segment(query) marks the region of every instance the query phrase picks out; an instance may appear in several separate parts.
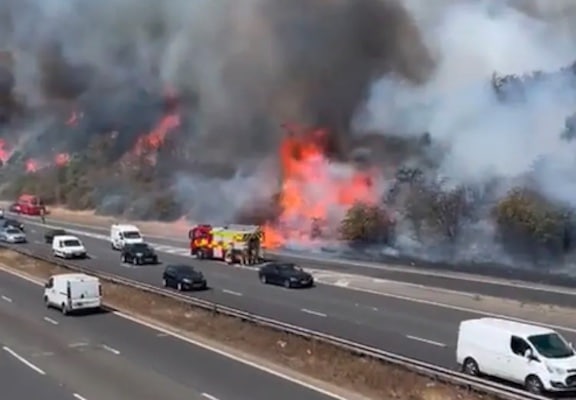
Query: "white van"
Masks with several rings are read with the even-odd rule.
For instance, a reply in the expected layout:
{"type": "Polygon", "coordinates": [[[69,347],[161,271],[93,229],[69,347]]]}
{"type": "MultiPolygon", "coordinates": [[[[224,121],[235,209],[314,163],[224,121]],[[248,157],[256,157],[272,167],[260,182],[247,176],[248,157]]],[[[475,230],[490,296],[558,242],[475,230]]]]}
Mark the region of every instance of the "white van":
{"type": "Polygon", "coordinates": [[[61,310],[64,315],[74,311],[93,309],[99,309],[101,306],[102,293],[99,278],[80,273],[70,273],[68,274],[60,274],[51,276],[45,285],[44,294],[44,301],[47,307],[55,307],[61,310]]]}
{"type": "Polygon", "coordinates": [[[63,235],[54,237],[52,244],[52,249],[54,257],[69,258],[87,258],[87,253],[86,249],[84,245],[77,237],[69,235],[63,235]]]}
{"type": "Polygon", "coordinates": [[[457,362],[465,373],[476,376],[481,375],[491,376],[522,385],[531,393],[570,391],[576,390],[576,354],[572,346],[563,337],[553,330],[547,328],[494,318],[481,318],[464,321],[460,323],[457,346],[457,362]]]}
{"type": "Polygon", "coordinates": [[[137,227],[133,225],[121,224],[114,224],[111,226],[110,237],[111,245],[112,249],[116,250],[120,250],[127,244],[143,243],[144,239],[140,231],[137,227]]]}

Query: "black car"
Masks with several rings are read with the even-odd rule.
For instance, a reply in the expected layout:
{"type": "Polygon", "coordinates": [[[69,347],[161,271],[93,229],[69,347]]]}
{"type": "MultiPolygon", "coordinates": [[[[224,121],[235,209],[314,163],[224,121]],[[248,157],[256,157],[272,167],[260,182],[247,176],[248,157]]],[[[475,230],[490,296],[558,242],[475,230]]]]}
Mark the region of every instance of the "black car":
{"type": "Polygon", "coordinates": [[[195,290],[193,289],[203,290],[207,289],[207,282],[203,274],[199,271],[188,265],[168,265],[165,269],[163,275],[163,286],[176,288],[180,291],[187,290],[195,290]]]}
{"type": "Polygon", "coordinates": [[[157,255],[155,251],[151,246],[146,243],[134,243],[132,244],[128,244],[123,247],[121,251],[121,259],[123,263],[130,263],[138,265],[149,264],[157,264],[159,260],[157,255]]]}
{"type": "Polygon", "coordinates": [[[5,228],[9,227],[13,227],[22,230],[20,231],[24,231],[24,224],[17,220],[13,219],[1,219],[0,222],[0,227],[5,228]]]}
{"type": "Polygon", "coordinates": [[[289,263],[270,263],[260,268],[259,273],[259,277],[262,283],[281,285],[287,288],[300,287],[310,287],[314,286],[314,280],[311,274],[304,271],[302,268],[295,264],[289,263]]]}
{"type": "Polygon", "coordinates": [[[44,235],[45,242],[48,244],[52,244],[53,241],[56,236],[64,236],[69,234],[63,229],[52,229],[47,231],[44,235]]]}

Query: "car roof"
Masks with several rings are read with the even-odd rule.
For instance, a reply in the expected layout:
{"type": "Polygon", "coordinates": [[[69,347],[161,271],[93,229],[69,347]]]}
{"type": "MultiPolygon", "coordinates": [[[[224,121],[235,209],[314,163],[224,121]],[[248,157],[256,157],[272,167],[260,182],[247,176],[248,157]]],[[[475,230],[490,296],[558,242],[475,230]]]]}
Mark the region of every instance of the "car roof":
{"type": "Polygon", "coordinates": [[[185,264],[168,264],[166,268],[184,269],[188,269],[195,270],[195,269],[193,266],[185,264]]]}
{"type": "Polygon", "coordinates": [[[60,240],[78,240],[79,242],[79,238],[75,236],[69,235],[59,235],[56,237],[60,240]]]}
{"type": "Polygon", "coordinates": [[[90,280],[98,280],[98,278],[93,276],[81,273],[66,273],[62,274],[54,275],[53,278],[58,279],[62,279],[75,281],[90,280]]]}
{"type": "Polygon", "coordinates": [[[112,226],[116,229],[121,230],[139,230],[137,226],[130,224],[115,224],[112,226]]]}
{"type": "Polygon", "coordinates": [[[478,324],[507,332],[513,335],[524,337],[555,333],[555,331],[551,329],[539,326],[522,323],[514,321],[496,318],[490,318],[480,318],[479,319],[466,321],[472,324],[478,324]]]}

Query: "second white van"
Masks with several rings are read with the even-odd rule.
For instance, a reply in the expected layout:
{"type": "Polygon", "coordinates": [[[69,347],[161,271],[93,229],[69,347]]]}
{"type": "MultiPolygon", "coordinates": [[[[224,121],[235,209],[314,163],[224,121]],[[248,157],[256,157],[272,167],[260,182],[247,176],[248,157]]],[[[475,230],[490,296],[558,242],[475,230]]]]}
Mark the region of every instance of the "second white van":
{"type": "Polygon", "coordinates": [[[112,249],[117,250],[122,249],[125,245],[130,244],[143,243],[144,239],[140,231],[137,227],[133,225],[123,224],[112,224],[110,232],[110,240],[112,249]]]}
{"type": "Polygon", "coordinates": [[[576,390],[576,354],[572,346],[558,333],[551,329],[497,318],[481,318],[460,322],[457,345],[457,361],[463,372],[475,376],[484,375],[523,385],[527,391],[534,393],[570,391],[576,390]]]}

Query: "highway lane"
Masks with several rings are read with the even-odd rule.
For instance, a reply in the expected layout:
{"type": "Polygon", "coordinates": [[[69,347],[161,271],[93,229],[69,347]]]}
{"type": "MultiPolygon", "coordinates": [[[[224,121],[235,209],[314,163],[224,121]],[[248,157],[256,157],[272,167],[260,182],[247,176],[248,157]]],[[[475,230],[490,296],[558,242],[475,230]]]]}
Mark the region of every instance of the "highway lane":
{"type": "MultiPolygon", "coordinates": [[[[570,282],[566,281],[566,287],[560,287],[508,280],[455,272],[446,272],[435,270],[401,266],[395,267],[365,262],[338,262],[329,260],[315,261],[294,256],[284,255],[282,259],[297,262],[305,268],[317,269],[355,274],[382,279],[464,292],[535,303],[540,303],[571,307],[576,303],[576,289],[570,286],[570,282]]],[[[165,248],[169,251],[179,251],[182,255],[187,254],[187,244],[186,239],[150,237],[150,241],[157,245],[165,248]]],[[[97,226],[80,225],[59,221],[51,221],[64,228],[80,230],[96,235],[106,236],[110,233],[107,229],[97,226]]],[[[26,217],[22,219],[35,223],[33,219],[26,217]]]]}
{"type": "Polygon", "coordinates": [[[79,400],[73,392],[67,390],[59,385],[58,382],[47,376],[43,375],[32,369],[17,358],[14,354],[12,349],[3,347],[0,351],[0,386],[1,396],[3,400],[43,399],[44,400],[79,400]]]}
{"type": "Polygon", "coordinates": [[[78,393],[88,400],[94,399],[151,400],[163,399],[194,400],[267,400],[272,397],[283,400],[290,400],[296,398],[308,400],[330,400],[329,396],[321,394],[289,381],[173,337],[148,328],[110,313],[65,317],[55,310],[47,310],[41,302],[42,287],[4,272],[0,273],[0,341],[28,363],[43,371],[71,393],[78,393]]]}
{"type": "MultiPolygon", "coordinates": [[[[330,286],[320,285],[310,290],[288,290],[279,287],[263,285],[258,281],[255,271],[227,266],[220,263],[200,262],[189,257],[172,254],[161,254],[164,263],[187,262],[195,265],[205,273],[212,288],[206,292],[193,292],[188,295],[208,300],[311,329],[320,331],[410,357],[448,367],[453,367],[457,327],[461,320],[478,317],[478,314],[450,309],[330,286]]],[[[105,271],[159,286],[163,266],[136,266],[120,264],[119,253],[111,250],[108,243],[102,240],[83,236],[88,251],[97,258],[90,260],[78,261],[78,263],[96,270],[105,271]]],[[[31,226],[28,231],[31,242],[28,246],[37,254],[50,255],[50,246],[41,243],[41,229],[31,226]]]]}

